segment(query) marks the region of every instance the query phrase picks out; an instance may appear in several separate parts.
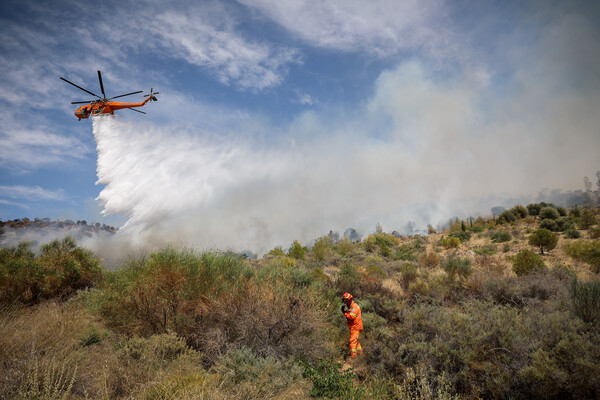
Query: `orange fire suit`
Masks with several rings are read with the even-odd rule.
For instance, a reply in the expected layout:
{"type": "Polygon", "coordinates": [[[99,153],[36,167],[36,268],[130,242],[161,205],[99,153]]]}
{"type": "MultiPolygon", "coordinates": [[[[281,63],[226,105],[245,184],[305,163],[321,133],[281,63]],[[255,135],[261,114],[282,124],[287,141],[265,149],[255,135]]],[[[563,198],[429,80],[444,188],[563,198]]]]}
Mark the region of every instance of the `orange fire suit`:
{"type": "Polygon", "coordinates": [[[360,307],[353,301],[352,301],[348,311],[344,314],[347,320],[347,323],[350,330],[349,348],[351,353],[350,358],[356,358],[357,354],[362,354],[362,348],[359,341],[359,336],[360,332],[363,328],[361,313],[360,307]]]}

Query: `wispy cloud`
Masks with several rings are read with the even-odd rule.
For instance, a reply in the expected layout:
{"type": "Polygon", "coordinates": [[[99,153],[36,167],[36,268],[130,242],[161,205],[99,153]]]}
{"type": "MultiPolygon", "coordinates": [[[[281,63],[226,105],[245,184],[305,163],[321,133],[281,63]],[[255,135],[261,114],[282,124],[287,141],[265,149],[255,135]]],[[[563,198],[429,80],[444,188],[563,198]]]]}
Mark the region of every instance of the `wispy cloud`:
{"type": "Polygon", "coordinates": [[[15,206],[20,207],[25,209],[29,209],[30,207],[26,205],[19,203],[2,199],[0,197],[0,204],[11,206],[15,206]]]}
{"type": "Polygon", "coordinates": [[[282,47],[277,47],[266,42],[250,42],[235,30],[234,25],[221,15],[215,18],[208,18],[203,15],[203,9],[193,10],[191,15],[178,11],[169,11],[156,16],[156,21],[152,26],[152,33],[162,41],[164,48],[170,49],[171,53],[180,57],[192,64],[207,68],[214,73],[219,81],[225,84],[233,84],[242,88],[250,88],[261,89],[279,85],[285,75],[287,66],[292,63],[300,62],[298,52],[293,49],[282,47]]]}
{"type": "Polygon", "coordinates": [[[6,113],[2,112],[3,125],[0,129],[0,166],[18,172],[34,169],[49,165],[62,164],[74,159],[84,159],[92,150],[78,138],[56,133],[51,127],[46,130],[34,126],[44,125],[42,121],[36,118],[31,121],[17,121],[6,113]]]}
{"type": "Polygon", "coordinates": [[[424,49],[434,53],[446,52],[453,35],[444,18],[444,2],[436,0],[428,1],[405,1],[383,0],[366,1],[356,0],[339,1],[331,0],[302,0],[288,1],[266,0],[237,0],[241,3],[256,9],[297,36],[315,46],[346,51],[361,51],[384,56],[397,54],[401,50],[424,49]]]}
{"type": "Polygon", "coordinates": [[[66,197],[63,189],[53,190],[49,190],[42,188],[39,186],[32,186],[14,185],[10,186],[4,185],[0,185],[0,196],[16,199],[24,199],[29,201],[44,200],[53,200],[57,201],[64,200],[66,197]]]}
{"type": "Polygon", "coordinates": [[[303,105],[311,106],[317,103],[316,99],[315,99],[310,95],[299,90],[294,90],[296,97],[293,101],[294,102],[303,105]]]}

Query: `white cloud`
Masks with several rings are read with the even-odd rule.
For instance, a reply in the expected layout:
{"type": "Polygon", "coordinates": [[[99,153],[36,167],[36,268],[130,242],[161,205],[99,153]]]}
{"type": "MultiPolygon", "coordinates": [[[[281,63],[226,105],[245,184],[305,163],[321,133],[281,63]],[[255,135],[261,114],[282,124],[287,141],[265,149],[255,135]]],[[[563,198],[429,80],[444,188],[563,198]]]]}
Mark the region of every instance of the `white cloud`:
{"type": "Polygon", "coordinates": [[[13,186],[4,185],[0,185],[0,196],[16,199],[25,199],[30,201],[39,200],[65,200],[65,194],[63,189],[53,190],[49,190],[36,186],[12,185],[13,186]]]}
{"type": "Polygon", "coordinates": [[[6,200],[2,199],[0,199],[0,204],[2,204],[12,206],[17,206],[22,208],[29,209],[29,206],[19,203],[6,200]]]}
{"type": "Polygon", "coordinates": [[[237,0],[241,3],[256,9],[297,36],[316,46],[347,51],[364,51],[385,56],[397,53],[402,50],[423,49],[432,53],[446,53],[454,35],[444,19],[444,2],[436,0],[426,1],[405,1],[383,0],[366,1],[356,0],[337,1],[333,0],[296,0],[288,1],[266,0],[237,0]]]}
{"type": "Polygon", "coordinates": [[[0,129],[0,166],[17,171],[24,171],[50,165],[62,164],[74,159],[84,159],[92,150],[77,138],[53,132],[52,128],[43,129],[35,126],[45,125],[42,119],[34,117],[26,121],[18,121],[3,111],[3,125],[0,129]]]}
{"type": "Polygon", "coordinates": [[[236,31],[231,23],[219,23],[221,15],[216,18],[206,18],[202,10],[192,10],[192,15],[179,11],[167,11],[155,17],[156,24],[152,24],[152,31],[164,44],[164,48],[169,48],[172,53],[177,55],[192,64],[208,68],[215,73],[220,82],[227,84],[234,84],[242,88],[262,89],[280,84],[286,71],[287,64],[300,62],[296,49],[278,48],[265,42],[251,42],[245,39],[236,31]]]}
{"type": "Polygon", "coordinates": [[[295,90],[296,98],[292,101],[299,104],[304,105],[310,106],[316,104],[317,102],[312,96],[299,90],[295,90]]]}

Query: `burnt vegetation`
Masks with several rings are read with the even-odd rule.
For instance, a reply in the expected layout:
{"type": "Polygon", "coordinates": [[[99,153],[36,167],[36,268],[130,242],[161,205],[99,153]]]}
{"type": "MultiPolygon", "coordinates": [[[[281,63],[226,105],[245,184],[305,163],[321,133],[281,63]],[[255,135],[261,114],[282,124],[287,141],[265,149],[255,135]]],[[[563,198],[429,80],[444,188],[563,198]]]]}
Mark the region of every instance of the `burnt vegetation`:
{"type": "Polygon", "coordinates": [[[445,399],[456,398],[597,398],[600,394],[600,249],[597,207],[559,207],[547,202],[494,210],[494,218],[451,219],[445,227],[431,228],[427,236],[386,233],[379,225],[374,233],[358,239],[355,231],[341,237],[333,232],[310,243],[295,242],[272,250],[255,261],[234,254],[168,247],[144,256],[132,257],[114,271],[103,270],[101,260],[71,237],[46,243],[35,253],[28,242],[0,249],[0,398],[226,399],[301,398],[445,399]],[[364,328],[360,339],[365,352],[349,369],[343,366],[346,355],[347,327],[339,309],[339,297],[349,290],[361,305],[364,328]]]}

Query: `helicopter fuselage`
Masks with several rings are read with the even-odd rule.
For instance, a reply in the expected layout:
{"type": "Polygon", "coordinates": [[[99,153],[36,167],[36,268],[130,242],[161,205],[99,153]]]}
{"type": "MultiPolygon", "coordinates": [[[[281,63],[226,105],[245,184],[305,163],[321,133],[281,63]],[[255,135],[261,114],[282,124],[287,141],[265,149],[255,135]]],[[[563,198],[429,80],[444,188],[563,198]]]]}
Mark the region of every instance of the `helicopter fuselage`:
{"type": "Polygon", "coordinates": [[[156,100],[153,95],[149,95],[143,102],[133,103],[106,101],[98,100],[89,104],[79,107],[74,113],[79,120],[89,118],[90,116],[101,115],[111,115],[115,113],[113,112],[120,109],[141,107],[151,100],[156,100]]]}

